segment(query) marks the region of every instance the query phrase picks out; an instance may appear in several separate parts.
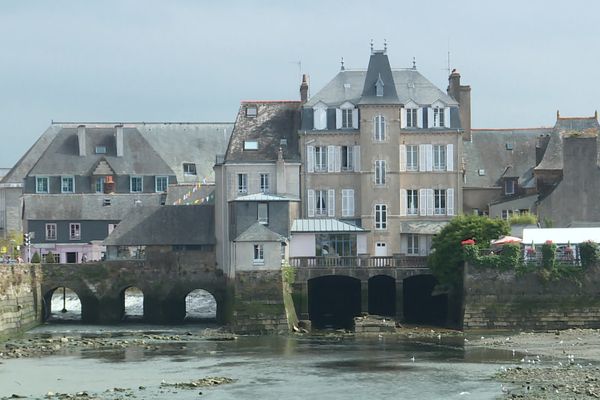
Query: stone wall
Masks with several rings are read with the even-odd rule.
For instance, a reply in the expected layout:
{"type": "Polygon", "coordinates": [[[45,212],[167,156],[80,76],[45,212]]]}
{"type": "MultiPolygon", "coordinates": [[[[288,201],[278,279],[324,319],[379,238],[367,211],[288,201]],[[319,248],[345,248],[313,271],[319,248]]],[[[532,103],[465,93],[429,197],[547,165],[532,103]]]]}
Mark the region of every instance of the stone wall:
{"type": "Polygon", "coordinates": [[[21,264],[17,265],[0,265],[0,338],[21,333],[41,323],[42,307],[42,297],[40,287],[41,270],[39,266],[21,264]]]}
{"type": "Polygon", "coordinates": [[[237,271],[235,278],[235,294],[233,318],[233,330],[238,333],[274,333],[285,332],[289,330],[284,302],[282,277],[280,269],[275,271],[237,271]]]}
{"type": "Polygon", "coordinates": [[[517,276],[514,271],[501,272],[469,265],[465,265],[464,301],[464,316],[463,325],[464,329],[497,329],[514,330],[519,329],[540,330],[576,328],[600,328],[600,267],[591,268],[575,278],[565,278],[560,280],[544,281],[536,272],[517,276]]]}

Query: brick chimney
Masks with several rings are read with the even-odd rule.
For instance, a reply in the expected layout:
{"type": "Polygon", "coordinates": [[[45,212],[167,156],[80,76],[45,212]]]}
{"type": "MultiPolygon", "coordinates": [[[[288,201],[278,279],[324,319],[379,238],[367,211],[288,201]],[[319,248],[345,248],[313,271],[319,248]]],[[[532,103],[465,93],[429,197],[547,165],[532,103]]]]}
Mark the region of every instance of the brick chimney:
{"type": "Polygon", "coordinates": [[[449,83],[447,91],[448,95],[455,99],[459,104],[459,117],[462,129],[463,129],[463,140],[471,141],[471,87],[468,85],[460,85],[460,73],[455,69],[453,69],[449,77],[449,83]]]}
{"type": "Polygon", "coordinates": [[[302,82],[300,88],[300,99],[302,103],[306,103],[308,99],[308,93],[309,87],[308,82],[308,78],[306,74],[303,74],[302,78],[302,82]]]}
{"type": "Polygon", "coordinates": [[[86,154],[86,138],[85,125],[79,125],[77,128],[78,145],[79,149],[79,156],[85,156],[86,154]]]}
{"type": "Polygon", "coordinates": [[[124,153],[124,148],[123,150],[124,145],[123,132],[123,125],[121,124],[115,126],[116,132],[115,136],[116,148],[116,153],[117,157],[123,157],[124,153]]]}

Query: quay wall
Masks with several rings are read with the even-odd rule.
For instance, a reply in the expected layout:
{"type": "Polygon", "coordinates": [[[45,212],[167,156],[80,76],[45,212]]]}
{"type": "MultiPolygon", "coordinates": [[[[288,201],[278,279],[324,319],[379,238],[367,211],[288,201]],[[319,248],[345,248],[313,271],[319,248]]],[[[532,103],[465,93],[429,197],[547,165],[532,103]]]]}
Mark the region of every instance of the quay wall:
{"type": "Polygon", "coordinates": [[[36,326],[42,322],[42,303],[43,299],[41,291],[41,270],[39,265],[21,264],[12,264],[8,265],[0,265],[0,338],[17,335],[36,326]]]}

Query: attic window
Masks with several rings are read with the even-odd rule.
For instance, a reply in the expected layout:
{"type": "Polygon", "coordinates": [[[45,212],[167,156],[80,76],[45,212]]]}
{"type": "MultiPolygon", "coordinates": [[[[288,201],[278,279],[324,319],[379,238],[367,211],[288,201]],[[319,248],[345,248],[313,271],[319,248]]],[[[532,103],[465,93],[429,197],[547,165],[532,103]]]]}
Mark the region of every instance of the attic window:
{"type": "Polygon", "coordinates": [[[505,144],[506,150],[513,150],[513,144],[511,143],[507,143],[505,144]]]}
{"type": "Polygon", "coordinates": [[[248,141],[244,141],[244,150],[258,150],[258,142],[255,140],[252,140],[248,141]]]}
{"type": "Polygon", "coordinates": [[[252,118],[257,116],[257,107],[255,106],[248,106],[246,109],[246,117],[250,117],[252,118]]]}
{"type": "Polygon", "coordinates": [[[95,154],[106,154],[107,150],[106,146],[96,146],[95,149],[95,154]]]}
{"type": "Polygon", "coordinates": [[[483,169],[479,169],[478,171],[478,175],[481,176],[485,176],[485,170],[483,169]]]}
{"type": "Polygon", "coordinates": [[[183,169],[184,175],[195,175],[197,174],[196,169],[196,165],[193,163],[184,163],[183,165],[183,169]]]}
{"type": "Polygon", "coordinates": [[[378,97],[382,97],[384,93],[384,84],[380,74],[375,84],[376,88],[376,96],[378,97]]]}

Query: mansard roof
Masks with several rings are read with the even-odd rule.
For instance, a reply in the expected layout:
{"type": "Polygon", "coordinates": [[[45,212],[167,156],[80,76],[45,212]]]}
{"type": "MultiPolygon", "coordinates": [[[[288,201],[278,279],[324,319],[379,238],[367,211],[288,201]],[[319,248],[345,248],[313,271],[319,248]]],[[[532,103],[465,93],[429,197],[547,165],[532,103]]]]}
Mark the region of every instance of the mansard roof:
{"type": "Polygon", "coordinates": [[[384,51],[374,51],[371,56],[365,78],[360,104],[401,104],[397,94],[392,71],[389,62],[388,58],[384,51]],[[378,86],[381,91],[381,96],[378,92],[378,86]]]}
{"type": "Polygon", "coordinates": [[[103,244],[110,246],[116,245],[124,246],[159,245],[210,245],[215,244],[214,225],[214,205],[201,205],[199,206],[149,206],[135,207],[117,226],[109,236],[105,239],[103,244]]]}
{"type": "Polygon", "coordinates": [[[287,161],[300,161],[298,146],[298,132],[300,121],[300,115],[299,110],[302,102],[296,101],[243,101],[240,107],[229,143],[225,157],[225,162],[275,162],[278,158],[279,149],[281,149],[283,158],[287,161]],[[256,142],[256,148],[245,148],[246,142],[256,142]],[[248,114],[249,108],[256,111],[248,114]]]}

